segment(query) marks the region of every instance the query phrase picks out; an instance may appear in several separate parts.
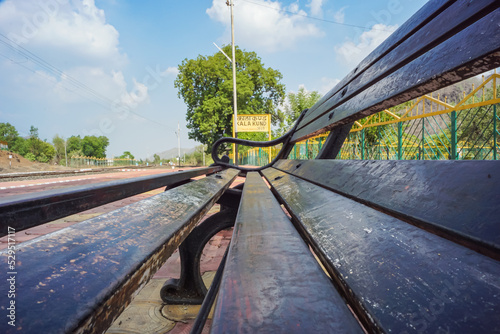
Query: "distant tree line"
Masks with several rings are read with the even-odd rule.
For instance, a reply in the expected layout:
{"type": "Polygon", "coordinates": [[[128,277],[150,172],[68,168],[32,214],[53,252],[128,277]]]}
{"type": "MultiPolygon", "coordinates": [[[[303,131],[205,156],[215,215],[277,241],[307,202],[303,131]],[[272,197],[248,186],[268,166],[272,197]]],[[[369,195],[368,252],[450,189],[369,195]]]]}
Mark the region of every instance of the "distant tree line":
{"type": "Polygon", "coordinates": [[[55,135],[51,144],[46,139],[42,141],[39,137],[38,127],[31,126],[28,137],[21,137],[15,127],[9,123],[0,123],[0,141],[7,142],[9,151],[17,153],[31,161],[36,161],[46,163],[52,162],[59,163],[65,159],[66,153],[68,158],[75,156],[90,156],[98,158],[106,158],[106,149],[109,145],[109,139],[104,136],[86,136],[82,138],[78,135],[69,137],[66,141],[58,135],[55,135]]]}

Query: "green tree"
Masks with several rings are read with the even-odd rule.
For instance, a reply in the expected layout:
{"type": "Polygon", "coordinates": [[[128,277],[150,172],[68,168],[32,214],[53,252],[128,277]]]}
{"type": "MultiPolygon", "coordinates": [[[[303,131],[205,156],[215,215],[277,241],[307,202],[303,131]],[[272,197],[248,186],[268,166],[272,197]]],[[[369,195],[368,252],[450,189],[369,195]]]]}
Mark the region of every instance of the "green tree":
{"type": "Polygon", "coordinates": [[[28,140],[25,139],[21,137],[17,137],[12,147],[9,146],[9,149],[14,152],[18,153],[22,156],[26,156],[27,153],[29,153],[30,149],[28,140]]]}
{"type": "Polygon", "coordinates": [[[82,140],[80,136],[79,135],[77,136],[72,136],[68,138],[66,142],[67,146],[68,158],[75,156],[83,156],[82,147],[82,140]]]}
{"type": "MultiPolygon", "coordinates": [[[[179,67],[179,73],[175,81],[175,86],[178,90],[178,96],[183,99],[187,106],[186,118],[189,138],[193,139],[210,147],[218,139],[224,136],[232,136],[233,96],[232,68],[231,64],[222,53],[218,53],[206,57],[201,55],[194,59],[184,59],[179,67]]],[[[278,108],[285,95],[285,87],[280,81],[283,75],[278,71],[271,68],[266,68],[255,52],[247,52],[236,47],[237,73],[237,102],[239,114],[258,114],[271,113],[273,125],[278,123],[278,108]]],[[[231,46],[223,46],[223,51],[231,57],[231,46]]]]}
{"type": "Polygon", "coordinates": [[[104,136],[95,137],[97,136],[85,136],[81,141],[81,147],[82,153],[86,156],[100,158],[106,158],[106,149],[109,144],[109,139],[104,136]]]}
{"type": "Polygon", "coordinates": [[[4,141],[7,142],[9,149],[13,150],[12,149],[19,135],[15,127],[9,123],[0,123],[0,141],[4,141]]]}
{"type": "Polygon", "coordinates": [[[117,158],[124,159],[133,159],[135,158],[134,155],[132,155],[130,151],[124,151],[122,155],[117,158]]]}
{"type": "Polygon", "coordinates": [[[40,140],[39,143],[39,151],[37,157],[36,155],[36,160],[40,162],[47,163],[49,163],[54,157],[56,153],[56,151],[54,147],[50,144],[46,142],[40,140]]]}
{"type": "Polygon", "coordinates": [[[275,132],[275,136],[278,137],[282,135],[288,131],[293,125],[300,115],[302,111],[311,107],[322,97],[317,91],[307,91],[304,86],[301,86],[297,93],[290,92],[287,96],[287,104],[285,104],[283,112],[279,112],[279,122],[280,120],[279,129],[275,132]]]}
{"type": "Polygon", "coordinates": [[[58,163],[62,160],[65,160],[66,156],[66,151],[65,140],[58,135],[56,134],[53,139],[52,142],[54,146],[55,152],[54,160],[58,163]]]}
{"type": "Polygon", "coordinates": [[[72,136],[67,139],[67,148],[68,152],[77,151],[81,150],[82,146],[81,142],[82,140],[80,136],[72,136]]]}
{"type": "Polygon", "coordinates": [[[40,145],[41,140],[39,138],[38,128],[37,128],[32,125],[30,128],[30,133],[28,142],[29,144],[30,152],[36,157],[40,154],[41,144],[40,145]]]}

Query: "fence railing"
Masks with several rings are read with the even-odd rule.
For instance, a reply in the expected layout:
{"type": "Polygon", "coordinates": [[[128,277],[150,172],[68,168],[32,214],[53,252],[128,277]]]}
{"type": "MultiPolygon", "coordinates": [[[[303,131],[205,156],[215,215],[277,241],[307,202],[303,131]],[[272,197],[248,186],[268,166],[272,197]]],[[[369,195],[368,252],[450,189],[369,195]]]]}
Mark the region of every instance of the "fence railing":
{"type": "MultiPolygon", "coordinates": [[[[470,94],[463,93],[463,98],[454,105],[448,104],[446,96],[432,94],[423,96],[411,102],[378,113],[356,122],[341,150],[340,159],[388,160],[498,160],[500,153],[499,139],[500,133],[499,87],[496,82],[500,77],[495,72],[475,88],[473,84],[470,94]]],[[[296,144],[290,154],[288,159],[313,159],[321,149],[328,134],[324,134],[296,144]]],[[[240,154],[238,163],[261,166],[269,162],[268,149],[252,148],[240,154]]],[[[271,159],[277,154],[279,148],[272,148],[271,159]]]]}
{"type": "Polygon", "coordinates": [[[70,160],[70,167],[103,167],[122,166],[126,166],[137,165],[140,161],[133,159],[107,158],[101,158],[78,156],[73,156],[70,160]]]}

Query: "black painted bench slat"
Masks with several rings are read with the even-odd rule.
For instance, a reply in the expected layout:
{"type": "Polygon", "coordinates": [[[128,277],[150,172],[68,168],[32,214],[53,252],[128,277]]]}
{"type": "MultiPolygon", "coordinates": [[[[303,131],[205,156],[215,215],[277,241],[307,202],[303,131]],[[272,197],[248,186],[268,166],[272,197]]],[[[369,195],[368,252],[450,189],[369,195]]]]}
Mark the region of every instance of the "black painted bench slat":
{"type": "MultiPolygon", "coordinates": [[[[99,333],[105,331],[173,252],[238,175],[237,170],[226,170],[219,173],[173,189],[114,211],[19,245],[16,252],[18,260],[16,268],[16,327],[12,327],[5,321],[0,322],[0,333],[18,333],[16,328],[22,328],[22,333],[99,333]]],[[[8,280],[0,281],[0,290],[9,291],[8,280]]],[[[6,264],[8,254],[2,251],[0,258],[6,264]]]]}
{"type": "Polygon", "coordinates": [[[358,316],[370,331],[400,333],[410,332],[489,333],[500,331],[500,301],[500,266],[499,262],[374,209],[289,174],[271,168],[263,171],[277,196],[294,218],[297,228],[308,239],[332,277],[341,288],[358,316]]]}
{"type": "MultiPolygon", "coordinates": [[[[328,94],[328,98],[319,102],[308,111],[299,125],[297,131],[293,134],[292,141],[302,140],[328,130],[339,124],[345,124],[407,101],[494,68],[500,66],[500,47],[497,43],[500,39],[500,3],[496,1],[457,1],[430,22],[408,37],[388,53],[374,63],[359,71],[355,69],[349,82],[340,83],[328,94]]],[[[432,2],[432,6],[439,6],[438,2],[432,2]]]]}
{"type": "MultiPolygon", "coordinates": [[[[177,172],[173,172],[122,180],[105,182],[89,185],[85,185],[45,191],[16,196],[7,197],[0,199],[0,222],[6,226],[10,226],[18,231],[45,223],[76,213],[141,193],[162,187],[170,186],[195,177],[220,171],[221,167],[209,167],[177,172]]],[[[7,234],[7,230],[3,228],[0,232],[0,237],[7,234]]]]}
{"type": "Polygon", "coordinates": [[[308,161],[288,160],[280,160],[274,167],[336,192],[396,215],[405,220],[438,233],[448,238],[500,260],[500,170],[498,162],[492,161],[434,161],[430,162],[422,161],[382,161],[312,160],[308,161]]]}
{"type": "Polygon", "coordinates": [[[302,239],[259,174],[254,172],[247,175],[228,255],[220,288],[211,329],[211,333],[362,333],[363,331],[302,239]]]}

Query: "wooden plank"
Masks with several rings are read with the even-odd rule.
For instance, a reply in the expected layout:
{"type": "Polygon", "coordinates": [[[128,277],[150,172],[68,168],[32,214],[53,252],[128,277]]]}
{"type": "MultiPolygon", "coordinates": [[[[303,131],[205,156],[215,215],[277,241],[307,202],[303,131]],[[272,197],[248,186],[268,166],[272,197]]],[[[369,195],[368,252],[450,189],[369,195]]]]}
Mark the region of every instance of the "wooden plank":
{"type": "MultiPolygon", "coordinates": [[[[301,140],[331,129],[337,125],[349,123],[398,104],[500,66],[500,22],[500,10],[497,9],[434,47],[435,42],[430,44],[433,48],[424,54],[416,53],[418,57],[414,59],[408,54],[401,62],[401,67],[391,67],[386,63],[377,71],[375,69],[373,79],[370,71],[356,79],[359,85],[348,86],[346,91],[342,90],[340,96],[331,98],[313,113],[308,113],[293,137],[293,141],[301,140]],[[390,70],[383,71],[388,66],[390,70]]],[[[387,61],[395,59],[387,56],[387,61]]],[[[418,42],[425,43],[425,39],[418,42]]],[[[397,48],[391,52],[397,52],[397,48]]]]}
{"type": "MultiPolygon", "coordinates": [[[[81,223],[18,245],[16,250],[15,283],[15,314],[15,326],[11,326],[5,321],[0,322],[0,333],[100,333],[106,330],[184,239],[237,175],[237,170],[227,170],[218,174],[190,183],[81,223]]],[[[5,292],[9,291],[9,282],[2,278],[0,288],[5,292]]],[[[3,264],[7,262],[8,254],[6,250],[0,253],[3,264]]]]}
{"type": "Polygon", "coordinates": [[[337,93],[341,91],[345,86],[373,65],[391,51],[406,40],[451,5],[456,1],[452,0],[433,0],[428,2],[413,15],[385,40],[343,79],[332,89],[319,100],[314,106],[310,108],[309,112],[312,112],[337,93]]]}
{"type": "Polygon", "coordinates": [[[461,333],[490,333],[500,331],[500,283],[500,263],[494,260],[340,195],[296,177],[274,169],[266,169],[263,173],[272,185],[274,191],[292,215],[298,228],[310,242],[334,280],[342,287],[346,297],[370,331],[390,333],[434,333],[438,332],[461,333]]]}
{"type": "Polygon", "coordinates": [[[405,220],[426,228],[439,229],[440,234],[499,260],[500,258],[500,162],[490,161],[358,161],[335,160],[323,161],[318,160],[304,161],[279,161],[275,167],[354,199],[392,213],[405,220]]]}
{"type": "Polygon", "coordinates": [[[246,181],[220,288],[211,329],[211,333],[356,333],[362,333],[361,328],[299,235],[258,173],[248,173],[246,181]]]}
{"type": "Polygon", "coordinates": [[[341,104],[354,96],[367,87],[372,85],[378,81],[431,49],[475,21],[499,6],[498,1],[494,0],[485,1],[477,1],[470,3],[462,1],[448,4],[446,8],[439,2],[430,2],[426,7],[433,7],[437,10],[420,11],[413,15],[417,17],[414,21],[427,23],[410,33],[404,34],[410,27],[402,27],[397,30],[403,30],[404,40],[396,41],[396,37],[403,34],[399,32],[388,38],[388,42],[383,43],[380,47],[381,51],[373,51],[358,67],[358,75],[345,83],[337,93],[329,97],[328,103],[319,108],[313,106],[301,123],[307,124],[333,106],[341,104]],[[421,14],[432,16],[432,21],[426,16],[420,18],[421,14]],[[380,52],[386,49],[391,51],[380,52]],[[444,10],[438,14],[439,10],[444,10]],[[367,66],[368,62],[372,65],[367,66]]]}
{"type": "MultiPolygon", "coordinates": [[[[4,198],[0,199],[0,221],[6,226],[10,226],[18,231],[35,226],[118,200],[165,186],[169,186],[194,177],[220,171],[221,167],[210,167],[178,172],[167,173],[122,180],[51,190],[4,198]]],[[[7,230],[3,228],[0,232],[0,237],[7,234],[7,230]]]]}

